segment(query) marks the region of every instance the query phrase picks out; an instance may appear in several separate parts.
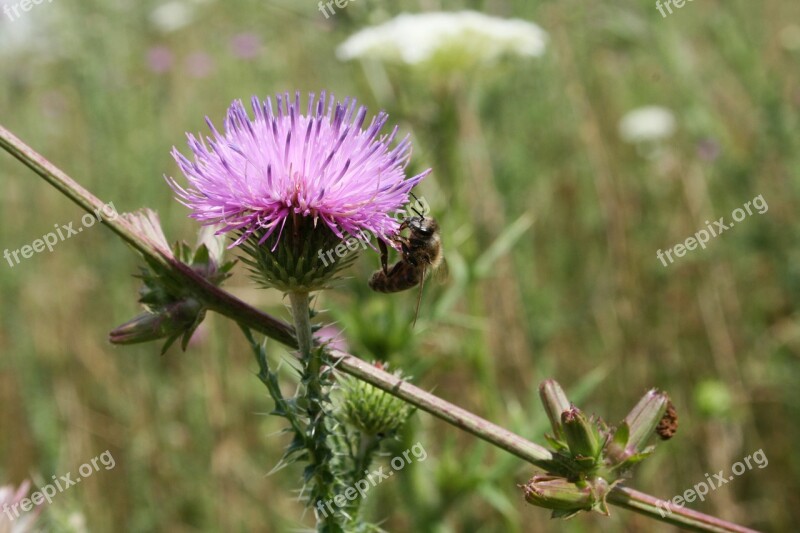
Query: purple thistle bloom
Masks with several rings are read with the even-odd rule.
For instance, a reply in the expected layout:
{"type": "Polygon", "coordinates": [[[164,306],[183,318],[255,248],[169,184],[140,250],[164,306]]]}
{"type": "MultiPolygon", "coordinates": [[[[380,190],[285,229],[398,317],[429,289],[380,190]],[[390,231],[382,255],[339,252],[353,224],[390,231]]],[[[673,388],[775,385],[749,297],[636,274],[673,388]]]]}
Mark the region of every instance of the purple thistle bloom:
{"type": "Polygon", "coordinates": [[[384,239],[398,230],[399,222],[390,215],[407,202],[409,193],[431,170],[407,179],[404,170],[410,158],[411,147],[408,135],[391,148],[397,133],[397,126],[388,135],[379,133],[389,118],[383,111],[371,119],[368,128],[362,129],[367,113],[365,106],[356,107],[356,100],[348,98],[338,103],[324,92],[317,98],[310,93],[306,115],[300,113],[300,92],[291,101],[288,93],[276,96],[277,106],[274,110],[271,97],[262,103],[256,96],[252,100],[254,119],[250,118],[241,101],[234,101],[229,109],[222,134],[206,119],[213,135],[202,140],[188,133],[188,143],[194,155],[192,162],[174,148],[172,154],[190,183],[186,190],[169,177],[169,182],[181,202],[193,211],[190,216],[207,224],[223,223],[221,231],[240,231],[241,235],[232,246],[241,243],[258,231],[258,244],[262,244],[277,230],[279,239],[289,217],[309,217],[315,227],[320,220],[339,238],[366,230],[384,239]]]}
{"type": "Polygon", "coordinates": [[[165,46],[156,46],[149,49],[147,53],[147,63],[149,68],[152,72],[161,74],[167,72],[172,68],[174,61],[174,56],[171,50],[165,46]]]}
{"type": "Polygon", "coordinates": [[[189,75],[195,78],[202,79],[207,77],[213,73],[215,69],[215,65],[212,57],[208,54],[204,52],[195,52],[186,59],[186,67],[189,75]]]}
{"type": "Polygon", "coordinates": [[[230,43],[231,50],[234,55],[242,59],[253,59],[258,56],[261,50],[261,41],[258,35],[254,33],[246,32],[235,35],[231,38],[230,43]]]}

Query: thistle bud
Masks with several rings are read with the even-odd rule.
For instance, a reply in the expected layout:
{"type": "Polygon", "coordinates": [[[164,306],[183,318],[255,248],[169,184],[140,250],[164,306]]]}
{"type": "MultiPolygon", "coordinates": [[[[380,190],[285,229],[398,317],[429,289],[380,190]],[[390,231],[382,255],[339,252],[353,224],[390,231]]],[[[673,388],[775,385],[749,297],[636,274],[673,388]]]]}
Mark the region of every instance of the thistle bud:
{"type": "Polygon", "coordinates": [[[568,518],[581,511],[597,511],[603,514],[608,515],[605,499],[611,487],[603,478],[596,478],[590,481],[571,482],[564,478],[550,475],[536,475],[528,483],[522,486],[526,501],[533,505],[553,510],[553,517],[561,517],[568,518]]]}
{"type": "Polygon", "coordinates": [[[650,389],[641,399],[625,418],[624,421],[628,426],[629,432],[626,448],[635,453],[643,450],[649,437],[652,435],[665,413],[669,399],[668,395],[655,389],[650,389]]]}
{"type": "Polygon", "coordinates": [[[575,458],[587,458],[596,459],[602,448],[602,443],[600,433],[594,420],[589,419],[576,406],[572,406],[567,410],[561,413],[561,419],[564,435],[570,451],[575,458]]]}
{"type": "MultiPolygon", "coordinates": [[[[142,268],[140,277],[143,283],[139,291],[139,301],[146,311],[111,331],[109,335],[110,342],[114,344],[132,344],[167,339],[162,350],[163,354],[172,343],[182,336],[182,346],[184,350],[194,332],[204,319],[206,310],[200,301],[186,295],[186,290],[156,263],[150,261],[149,268],[142,268]]],[[[178,242],[170,249],[156,213],[147,208],[135,213],[122,214],[133,228],[162,250],[172,260],[186,264],[214,285],[220,285],[228,276],[235,262],[223,262],[223,250],[221,238],[214,236],[212,228],[204,228],[199,235],[197,246],[193,249],[184,242],[178,242]]]]}
{"type": "Polygon", "coordinates": [[[675,427],[667,423],[672,419],[664,419],[668,405],[672,405],[666,393],[652,389],[645,394],[617,428],[606,446],[604,453],[605,462],[609,467],[618,468],[624,471],[642,460],[652,453],[653,447],[646,447],[647,442],[651,435],[662,425],[665,435],[671,428],[673,435],[677,425],[677,415],[674,416],[675,427]]]}
{"type": "Polygon", "coordinates": [[[555,380],[549,379],[541,383],[539,388],[539,392],[541,400],[551,424],[555,438],[559,440],[564,440],[561,418],[562,413],[570,409],[571,405],[566,395],[560,385],[555,380]]]}
{"type": "Polygon", "coordinates": [[[181,300],[166,305],[157,312],[145,312],[112,330],[109,335],[110,342],[114,344],[134,344],[167,338],[182,334],[191,327],[198,319],[202,320],[203,309],[201,304],[192,298],[181,300]]]}
{"type": "MultiPolygon", "coordinates": [[[[341,377],[340,382],[342,391],[340,407],[345,420],[357,429],[370,436],[382,437],[392,435],[399,431],[405,424],[413,412],[413,408],[404,401],[366,382],[350,377],[341,377]]],[[[402,377],[400,373],[396,371],[395,376],[402,377]]]]}

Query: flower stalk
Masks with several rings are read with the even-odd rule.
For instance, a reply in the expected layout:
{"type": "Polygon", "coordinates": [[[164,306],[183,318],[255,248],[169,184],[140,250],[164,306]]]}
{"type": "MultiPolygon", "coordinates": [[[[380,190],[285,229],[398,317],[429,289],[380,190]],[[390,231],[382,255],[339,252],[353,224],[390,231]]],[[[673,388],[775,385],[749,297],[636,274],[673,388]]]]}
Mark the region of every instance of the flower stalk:
{"type": "MultiPolygon", "coordinates": [[[[371,384],[398,397],[460,429],[469,433],[534,465],[545,463],[553,459],[549,450],[421,389],[350,354],[334,351],[330,355],[331,363],[339,370],[371,384]]],[[[147,258],[167,268],[176,279],[183,283],[209,308],[245,326],[292,347],[298,347],[298,339],[290,325],[250,306],[209,282],[190,268],[169,258],[168,252],[134,228],[121,217],[113,219],[104,218],[100,221],[147,258]]],[[[663,518],[656,506],[667,502],[632,489],[618,485],[606,496],[609,504],[634,511],[657,520],[697,531],[751,533],[756,531],[682,507],[675,510],[663,518]]],[[[90,214],[95,209],[102,209],[104,203],[76,182],[65,173],[0,125],[0,146],[90,214]]]]}
{"type": "MultiPolygon", "coordinates": [[[[317,501],[327,501],[334,496],[335,485],[335,477],[330,464],[333,453],[329,445],[329,433],[327,425],[325,405],[331,403],[323,384],[322,367],[323,350],[313,344],[313,332],[310,319],[310,298],[308,292],[291,291],[287,293],[289,299],[301,361],[304,365],[303,378],[305,393],[303,400],[306,405],[309,420],[305,438],[311,464],[306,471],[306,481],[312,483],[310,502],[312,506],[317,501]]],[[[320,531],[336,531],[339,526],[339,515],[335,513],[324,514],[319,523],[320,531]]]]}

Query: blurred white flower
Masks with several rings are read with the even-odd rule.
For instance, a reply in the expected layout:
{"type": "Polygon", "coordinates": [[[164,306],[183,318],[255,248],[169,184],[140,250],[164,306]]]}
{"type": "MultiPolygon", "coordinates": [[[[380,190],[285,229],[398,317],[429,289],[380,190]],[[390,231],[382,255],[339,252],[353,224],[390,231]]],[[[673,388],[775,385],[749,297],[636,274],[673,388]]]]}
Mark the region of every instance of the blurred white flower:
{"type": "MultiPolygon", "coordinates": [[[[40,11],[34,15],[30,13],[23,13],[28,16],[21,16],[12,20],[2,14],[2,10],[0,10],[0,57],[28,53],[32,53],[46,56],[54,54],[47,48],[52,45],[52,35],[50,31],[50,24],[53,18],[47,10],[40,11]]],[[[0,0],[0,8],[4,2],[0,0]]]]}
{"type": "Polygon", "coordinates": [[[159,6],[150,12],[149,18],[151,23],[159,30],[164,33],[176,31],[189,25],[194,20],[194,7],[185,2],[179,1],[170,1],[159,6]]]}
{"type": "Polygon", "coordinates": [[[0,486],[0,533],[26,533],[34,531],[33,525],[39,513],[39,509],[26,513],[20,511],[19,504],[14,510],[13,507],[26,497],[30,488],[30,482],[26,480],[17,488],[11,485],[4,486],[0,486]]]}
{"type": "Polygon", "coordinates": [[[420,64],[428,61],[466,63],[470,64],[490,62],[504,55],[541,56],[545,51],[548,35],[536,24],[519,19],[502,19],[471,11],[456,12],[436,12],[420,14],[402,14],[380,25],[365,28],[352,35],[338,47],[337,54],[340,59],[347,60],[366,57],[409,64],[420,64]]]}
{"type": "Polygon", "coordinates": [[[793,51],[800,50],[800,27],[796,24],[791,24],[779,30],[778,39],[782,46],[788,51],[793,51]]]}
{"type": "Polygon", "coordinates": [[[79,512],[72,512],[67,518],[67,524],[70,529],[71,533],[88,533],[85,516],[79,512]]]}
{"type": "Polygon", "coordinates": [[[647,106],[631,110],[623,116],[619,124],[619,134],[624,141],[634,143],[645,141],[656,141],[670,137],[676,129],[676,121],[672,112],[665,108],[658,106],[647,106]]]}

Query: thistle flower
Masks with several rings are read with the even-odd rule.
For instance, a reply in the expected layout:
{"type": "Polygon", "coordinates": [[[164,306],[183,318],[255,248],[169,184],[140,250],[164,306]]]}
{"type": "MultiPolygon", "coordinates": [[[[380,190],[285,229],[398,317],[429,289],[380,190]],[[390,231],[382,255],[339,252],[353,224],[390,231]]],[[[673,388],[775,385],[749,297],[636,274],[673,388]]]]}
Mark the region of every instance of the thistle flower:
{"type": "Polygon", "coordinates": [[[244,249],[253,259],[248,261],[266,285],[286,291],[309,291],[322,288],[342,265],[322,263],[317,254],[362,231],[371,232],[388,242],[388,236],[398,231],[399,222],[390,215],[408,201],[409,193],[431,170],[407,179],[404,170],[410,158],[411,145],[408,136],[391,147],[397,135],[397,126],[388,134],[379,134],[387,121],[387,115],[381,111],[363,130],[368,111],[350,98],[338,103],[324,92],[318,97],[310,94],[305,114],[301,114],[300,96],[277,95],[275,107],[271,98],[263,102],[254,96],[252,100],[253,119],[249,117],[242,102],[236,100],[229,109],[222,134],[206,119],[213,135],[203,140],[188,134],[188,143],[194,155],[194,162],[173,149],[173,155],[189,182],[188,188],[182,188],[172,177],[167,179],[181,202],[193,211],[190,216],[207,224],[223,224],[221,232],[234,231],[239,235],[231,246],[247,243],[244,249]]]}

